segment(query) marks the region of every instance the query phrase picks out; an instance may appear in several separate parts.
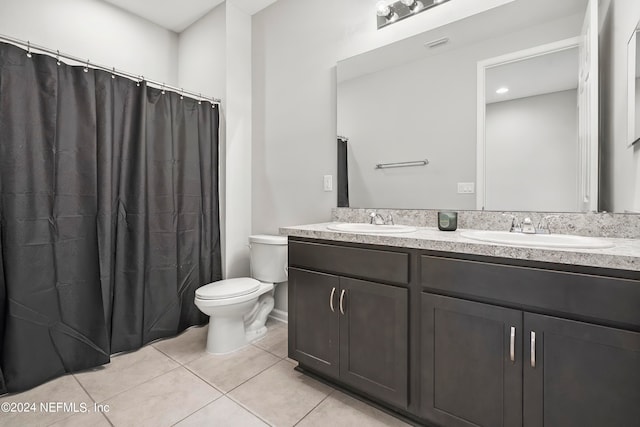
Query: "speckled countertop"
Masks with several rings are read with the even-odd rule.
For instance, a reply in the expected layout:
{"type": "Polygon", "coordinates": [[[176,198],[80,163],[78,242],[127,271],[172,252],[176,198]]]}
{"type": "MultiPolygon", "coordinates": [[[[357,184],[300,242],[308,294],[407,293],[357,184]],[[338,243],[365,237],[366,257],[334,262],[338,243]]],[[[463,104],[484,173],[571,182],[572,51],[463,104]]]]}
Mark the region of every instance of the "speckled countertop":
{"type": "Polygon", "coordinates": [[[463,237],[459,234],[464,231],[460,229],[453,232],[446,232],[430,227],[417,227],[417,231],[410,233],[394,233],[386,234],[340,232],[328,230],[326,226],[333,223],[312,224],[279,228],[281,235],[336,241],[410,248],[518,259],[627,270],[640,271],[640,239],[614,238],[599,238],[615,244],[612,248],[600,249],[591,249],[539,248],[482,242],[463,237]]]}

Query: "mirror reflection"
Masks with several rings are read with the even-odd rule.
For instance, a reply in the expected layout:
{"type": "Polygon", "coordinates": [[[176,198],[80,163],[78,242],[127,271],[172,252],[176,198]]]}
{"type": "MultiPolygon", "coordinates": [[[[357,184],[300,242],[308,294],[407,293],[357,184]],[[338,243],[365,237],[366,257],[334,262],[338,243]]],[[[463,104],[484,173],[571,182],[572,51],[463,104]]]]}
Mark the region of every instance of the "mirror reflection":
{"type": "Polygon", "coordinates": [[[628,135],[629,145],[633,145],[640,140],[640,44],[638,38],[640,31],[640,26],[635,29],[628,44],[628,60],[629,64],[628,79],[628,122],[629,130],[628,135]]]}
{"type": "Polygon", "coordinates": [[[479,165],[479,178],[484,180],[484,192],[480,207],[489,210],[507,210],[530,211],[536,210],[569,212],[582,210],[578,187],[579,177],[578,92],[578,46],[570,42],[561,48],[555,44],[530,56],[528,52],[516,53],[500,60],[485,70],[484,110],[484,160],[479,165]]]}
{"type": "Polygon", "coordinates": [[[485,67],[480,78],[479,66],[488,61],[568,40],[584,40],[586,0],[551,1],[520,0],[338,63],[338,134],[348,138],[347,151],[349,207],[448,209],[535,210],[574,211],[585,210],[585,199],[590,203],[593,165],[589,155],[589,144],[597,144],[597,136],[584,129],[587,140],[582,148],[579,141],[578,80],[580,63],[587,63],[577,45],[558,52],[548,52],[485,67]],[[506,96],[499,98],[493,83],[510,74],[523,77],[512,83],[506,96]],[[379,164],[391,164],[415,161],[415,166],[375,168],[379,164]],[[550,62],[555,66],[552,73],[543,72],[550,62]],[[477,148],[486,135],[486,149],[477,148]],[[486,98],[481,110],[478,105],[479,97],[486,98]],[[559,77],[554,83],[549,75],[559,77]]]}

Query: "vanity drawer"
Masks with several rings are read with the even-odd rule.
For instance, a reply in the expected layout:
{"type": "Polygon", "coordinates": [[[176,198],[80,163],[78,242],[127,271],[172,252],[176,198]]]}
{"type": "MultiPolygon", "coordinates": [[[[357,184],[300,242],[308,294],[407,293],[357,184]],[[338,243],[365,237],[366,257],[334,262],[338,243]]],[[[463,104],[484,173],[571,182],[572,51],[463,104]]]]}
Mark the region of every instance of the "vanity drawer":
{"type": "Polygon", "coordinates": [[[303,268],[376,281],[403,284],[409,284],[409,257],[407,253],[331,245],[327,244],[294,241],[289,240],[289,266],[303,268]]]}
{"type": "Polygon", "coordinates": [[[579,320],[592,321],[640,330],[640,280],[635,280],[517,266],[502,265],[473,261],[423,255],[420,257],[421,283],[423,290],[457,296],[476,298],[481,300],[533,311],[539,310],[559,315],[563,314],[579,320]]]}

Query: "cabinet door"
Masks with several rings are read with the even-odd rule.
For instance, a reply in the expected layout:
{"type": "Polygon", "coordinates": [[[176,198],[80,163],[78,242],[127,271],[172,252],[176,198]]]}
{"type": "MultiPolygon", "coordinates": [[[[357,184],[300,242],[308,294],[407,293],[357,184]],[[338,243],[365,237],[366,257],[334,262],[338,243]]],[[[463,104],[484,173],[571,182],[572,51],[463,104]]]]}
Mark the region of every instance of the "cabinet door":
{"type": "Polygon", "coordinates": [[[408,290],[404,288],[345,278],[340,278],[341,288],[339,306],[340,314],[340,380],[372,396],[401,408],[407,407],[408,356],[408,290]]]}
{"type": "Polygon", "coordinates": [[[524,423],[525,427],[559,426],[568,427],[637,426],[640,422],[640,334],[632,332],[546,316],[525,313],[525,330],[524,395],[524,423]],[[535,333],[535,344],[531,339],[531,333],[535,333]]]}
{"type": "Polygon", "coordinates": [[[421,305],[420,412],[423,417],[442,426],[522,426],[522,312],[495,306],[424,293],[421,298],[421,305]]]}
{"type": "Polygon", "coordinates": [[[324,374],[337,378],[339,374],[339,320],[337,306],[339,290],[339,280],[337,276],[291,268],[289,272],[289,356],[301,364],[324,374]]]}

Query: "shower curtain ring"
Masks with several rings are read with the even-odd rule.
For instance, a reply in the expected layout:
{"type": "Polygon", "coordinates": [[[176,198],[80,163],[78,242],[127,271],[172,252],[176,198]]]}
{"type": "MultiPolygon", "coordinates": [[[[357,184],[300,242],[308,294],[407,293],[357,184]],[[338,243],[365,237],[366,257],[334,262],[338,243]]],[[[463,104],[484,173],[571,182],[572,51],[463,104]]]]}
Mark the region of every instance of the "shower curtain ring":
{"type": "Polygon", "coordinates": [[[144,81],[144,76],[139,76],[139,80],[137,82],[136,86],[139,87],[140,87],[142,81],[144,81]]]}
{"type": "Polygon", "coordinates": [[[200,92],[199,97],[198,104],[201,105],[202,103],[202,95],[200,92]]]}
{"type": "Polygon", "coordinates": [[[162,83],[162,87],[161,94],[164,95],[165,95],[166,91],[165,90],[165,85],[166,84],[162,83]]]}
{"type": "Polygon", "coordinates": [[[60,53],[58,49],[56,52],[56,63],[59,67],[61,64],[60,57],[60,53]]]}
{"type": "Polygon", "coordinates": [[[212,97],[211,105],[212,109],[215,109],[215,101],[216,101],[215,97],[212,97]]]}
{"type": "Polygon", "coordinates": [[[27,52],[26,56],[29,58],[32,58],[31,48],[30,43],[30,41],[27,41],[27,52]]]}
{"type": "Polygon", "coordinates": [[[181,88],[180,95],[180,99],[183,100],[184,98],[184,90],[185,89],[181,88]]]}
{"type": "Polygon", "coordinates": [[[90,72],[89,71],[90,60],[88,59],[85,66],[83,70],[86,73],[90,72]]]}
{"type": "Polygon", "coordinates": [[[113,67],[112,70],[112,79],[115,79],[116,77],[115,73],[116,73],[115,67],[113,67]]]}

